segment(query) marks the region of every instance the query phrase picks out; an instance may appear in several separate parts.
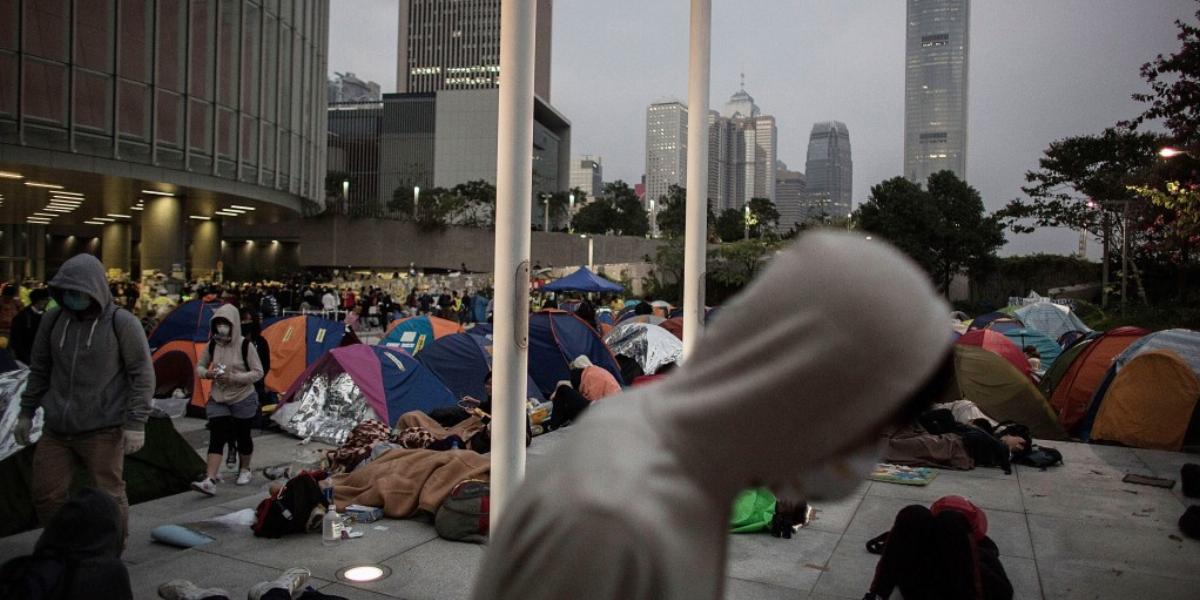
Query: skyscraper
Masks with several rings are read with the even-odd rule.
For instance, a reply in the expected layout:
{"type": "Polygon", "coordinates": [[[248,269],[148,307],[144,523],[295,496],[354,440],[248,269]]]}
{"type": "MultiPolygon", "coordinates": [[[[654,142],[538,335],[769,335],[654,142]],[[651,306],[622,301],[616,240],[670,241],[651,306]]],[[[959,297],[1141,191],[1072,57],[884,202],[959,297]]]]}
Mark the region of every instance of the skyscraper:
{"type": "Polygon", "coordinates": [[[675,100],[667,100],[648,105],[646,116],[646,163],[645,167],[646,201],[647,207],[650,199],[657,200],[666,194],[671,185],[686,186],[686,178],[688,122],[688,108],[680,102],[675,100]]]}
{"type": "Polygon", "coordinates": [[[766,198],[775,201],[777,146],[777,127],[773,116],[763,114],[743,86],[725,105],[726,115],[710,112],[709,193],[712,208],[718,212],[727,209],[739,209],[752,198],[766,198]]]}
{"type": "Polygon", "coordinates": [[[588,156],[584,156],[571,161],[570,176],[570,189],[581,189],[587,197],[575,199],[579,202],[593,199],[601,194],[603,187],[602,165],[599,159],[588,156]]]}
{"type": "Polygon", "coordinates": [[[786,165],[781,161],[777,163],[776,178],[775,201],[776,208],[780,215],[777,229],[781,234],[791,230],[794,225],[804,222],[806,216],[805,202],[807,190],[807,180],[804,173],[788,170],[786,165]]]}
{"type": "Polygon", "coordinates": [[[966,178],[969,34],[969,0],[907,0],[906,73],[904,175],[914,182],[924,183],[930,174],[943,170],[951,170],[961,178],[966,178]]]}
{"type": "MultiPolygon", "coordinates": [[[[500,74],[500,0],[399,0],[397,91],[401,93],[497,87],[500,74]]],[[[550,68],[552,25],[552,0],[537,0],[535,63],[535,94],[548,103],[550,99],[550,68]]]]}
{"type": "Polygon", "coordinates": [[[382,100],[381,88],[379,84],[373,81],[364,81],[356,77],[354,73],[334,73],[334,77],[330,78],[327,84],[328,100],[330,104],[350,102],[378,102],[382,100]]]}
{"type": "Polygon", "coordinates": [[[806,218],[820,217],[843,218],[852,210],[852,163],[849,133],[845,124],[839,121],[814,123],[809,141],[806,166],[807,190],[805,212],[806,218]]]}

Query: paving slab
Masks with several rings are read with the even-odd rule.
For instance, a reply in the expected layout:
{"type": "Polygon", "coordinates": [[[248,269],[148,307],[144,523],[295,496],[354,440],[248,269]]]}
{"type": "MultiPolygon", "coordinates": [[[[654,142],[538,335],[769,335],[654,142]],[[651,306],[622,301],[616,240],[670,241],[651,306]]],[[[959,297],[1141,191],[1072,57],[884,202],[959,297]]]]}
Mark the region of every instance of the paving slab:
{"type": "Polygon", "coordinates": [[[357,588],[339,583],[334,583],[318,590],[325,594],[343,597],[349,600],[389,600],[395,597],[357,588]]]}
{"type": "Polygon", "coordinates": [[[1177,530],[1176,522],[1184,507],[1182,500],[1170,491],[1164,489],[1123,483],[1105,478],[1082,482],[1068,476],[1058,479],[1050,476],[1030,481],[1030,477],[1022,474],[1021,484],[1026,514],[1070,519],[1100,525],[1129,523],[1166,530],[1177,530]]]}
{"type": "Polygon", "coordinates": [[[792,539],[779,539],[766,534],[751,534],[731,535],[727,561],[727,575],[734,578],[788,588],[805,592],[810,592],[832,555],[840,535],[806,528],[794,535],[792,539]]]}
{"type": "Polygon", "coordinates": [[[789,588],[776,586],[758,582],[726,577],[724,599],[729,600],[795,600],[797,596],[797,590],[789,588]]]}
{"type": "Polygon", "coordinates": [[[843,538],[830,558],[825,571],[821,573],[813,590],[813,594],[822,594],[830,596],[861,599],[868,590],[874,575],[874,572],[879,556],[868,553],[862,543],[847,538],[843,538]]]}
{"type": "Polygon", "coordinates": [[[839,534],[844,533],[866,496],[868,488],[875,484],[866,481],[856,492],[841,500],[830,502],[817,502],[812,504],[813,515],[806,529],[839,534]]]}
{"type": "MultiPolygon", "coordinates": [[[[283,570],[243,560],[232,559],[191,549],[164,560],[129,567],[133,596],[137,600],[158,598],[157,591],[160,584],[176,579],[188,580],[202,587],[219,587],[229,592],[231,598],[245,597],[247,590],[258,582],[275,580],[283,570]]],[[[314,587],[323,587],[332,582],[313,580],[314,587]]]]}
{"type": "Polygon", "coordinates": [[[1001,563],[1013,587],[1014,593],[1014,600],[1039,600],[1043,599],[1038,571],[1035,561],[1031,558],[1018,558],[1001,556],[1001,563]]]}
{"type": "Polygon", "coordinates": [[[1079,568],[1190,580],[1193,590],[1200,590],[1200,545],[1199,541],[1184,538],[1176,532],[1164,531],[1130,520],[1124,523],[1116,521],[1093,521],[1084,525],[1078,520],[1030,514],[1029,521],[1036,558],[1042,567],[1065,568],[1079,568]]]}
{"type": "Polygon", "coordinates": [[[1016,474],[999,477],[981,477],[965,475],[957,471],[939,470],[937,477],[927,486],[917,486],[890,484],[872,485],[866,495],[871,496],[884,496],[894,498],[902,498],[927,505],[947,495],[959,495],[967,498],[977,505],[985,509],[1021,512],[1023,508],[1020,485],[1016,474]]]}
{"type": "Polygon", "coordinates": [[[451,600],[468,598],[484,553],[484,547],[476,544],[452,542],[436,538],[383,563],[392,570],[391,576],[383,580],[366,584],[357,584],[352,586],[408,600],[440,599],[451,600]]]}
{"type": "Polygon", "coordinates": [[[1053,566],[1043,562],[1040,572],[1045,598],[1057,600],[1128,600],[1132,599],[1155,600],[1195,600],[1198,596],[1196,582],[1123,571],[1116,569],[1099,569],[1053,566]]]}

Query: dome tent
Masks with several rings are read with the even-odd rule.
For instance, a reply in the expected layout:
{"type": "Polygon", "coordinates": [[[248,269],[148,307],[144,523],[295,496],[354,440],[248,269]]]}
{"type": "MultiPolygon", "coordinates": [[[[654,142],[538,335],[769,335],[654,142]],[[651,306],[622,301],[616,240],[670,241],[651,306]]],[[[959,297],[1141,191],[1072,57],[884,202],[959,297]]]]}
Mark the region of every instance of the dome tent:
{"type": "Polygon", "coordinates": [[[1061,440],[1067,437],[1044,398],[1029,378],[1020,372],[1001,356],[975,346],[955,344],[954,349],[955,378],[944,401],[951,401],[965,398],[975,403],[985,414],[997,421],[1013,421],[1028,426],[1034,438],[1061,440]]]}
{"type": "Polygon", "coordinates": [[[358,337],[341,323],[312,315],[301,315],[270,320],[265,324],[261,334],[270,347],[271,369],[266,375],[265,382],[267,388],[278,393],[284,393],[305,370],[328,351],[334,348],[359,343],[358,337]]]}
{"type": "Polygon", "coordinates": [[[1059,358],[1070,361],[1060,380],[1054,385],[1048,398],[1062,425],[1069,431],[1073,430],[1083,417],[1114,359],[1140,338],[1148,334],[1149,330],[1133,327],[1121,327],[1106,332],[1087,343],[1074,359],[1059,358]]]}
{"type": "Polygon", "coordinates": [[[1015,314],[1027,328],[1035,329],[1055,340],[1059,339],[1068,332],[1077,331],[1086,333],[1092,331],[1067,306],[1046,302],[1037,302],[1018,309],[1015,314]]]}

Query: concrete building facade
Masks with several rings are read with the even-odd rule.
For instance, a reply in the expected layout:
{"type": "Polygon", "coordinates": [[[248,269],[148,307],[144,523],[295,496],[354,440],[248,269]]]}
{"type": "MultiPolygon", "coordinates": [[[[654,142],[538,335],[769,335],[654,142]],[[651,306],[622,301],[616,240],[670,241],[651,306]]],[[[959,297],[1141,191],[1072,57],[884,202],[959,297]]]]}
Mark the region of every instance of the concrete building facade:
{"type": "Polygon", "coordinates": [[[796,225],[804,222],[807,217],[806,197],[807,193],[807,179],[805,173],[788,170],[784,163],[778,161],[776,173],[775,204],[780,216],[778,223],[778,231],[783,234],[790,230],[796,225]]]}
{"type": "Polygon", "coordinates": [[[650,199],[657,201],[666,195],[670,185],[686,186],[688,110],[684,104],[676,100],[666,100],[649,105],[646,112],[645,173],[645,198],[644,203],[648,208],[650,199]]]}
{"type": "Polygon", "coordinates": [[[381,86],[373,81],[364,81],[360,79],[353,73],[336,73],[328,80],[327,87],[328,92],[327,99],[330,104],[350,102],[379,102],[382,98],[381,86]]]}
{"type": "Polygon", "coordinates": [[[261,223],[287,219],[323,204],[325,195],[326,65],[329,1],[322,0],[288,3],[224,0],[48,0],[0,3],[0,173],[0,221],[21,228],[12,237],[28,243],[3,259],[7,276],[43,276],[47,267],[43,245],[100,253],[108,266],[126,272],[154,270],[204,276],[216,269],[219,224],[226,222],[261,223]],[[58,244],[59,238],[100,238],[97,244],[58,244]]]}
{"type": "Polygon", "coordinates": [[[601,195],[603,191],[603,172],[601,159],[590,156],[585,156],[571,160],[569,189],[581,189],[587,198],[577,198],[577,202],[589,201],[601,195]]]}
{"type": "Polygon", "coordinates": [[[912,181],[924,184],[930,174],[949,169],[965,180],[967,168],[967,132],[970,0],[907,0],[905,102],[904,175],[912,181]]]}
{"type": "MultiPolygon", "coordinates": [[[[397,93],[411,93],[496,88],[500,77],[500,0],[400,0],[397,75],[397,93]]],[[[553,0],[537,0],[535,56],[535,95],[550,103],[552,20],[553,0]]]]}

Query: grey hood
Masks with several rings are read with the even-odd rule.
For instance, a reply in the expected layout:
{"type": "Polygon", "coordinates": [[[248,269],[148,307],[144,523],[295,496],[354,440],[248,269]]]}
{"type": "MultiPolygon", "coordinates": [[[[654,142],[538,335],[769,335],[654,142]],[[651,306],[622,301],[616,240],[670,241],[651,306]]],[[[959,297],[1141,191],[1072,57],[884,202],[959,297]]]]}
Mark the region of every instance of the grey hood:
{"type": "Polygon", "coordinates": [[[95,256],[88,254],[79,254],[64,262],[49,284],[52,296],[58,304],[62,306],[62,291],[72,290],[84,293],[93,298],[101,308],[103,312],[108,312],[113,306],[113,298],[108,283],[104,265],[95,256]]]}
{"type": "Polygon", "coordinates": [[[917,265],[885,242],[869,241],[852,234],[823,232],[807,234],[772,258],[770,266],[745,290],[725,306],[699,339],[694,351],[675,373],[645,391],[644,403],[648,421],[656,424],[669,451],[691,456],[690,464],[705,465],[705,478],[728,492],[753,483],[786,487],[808,469],[871,446],[877,433],[944,361],[951,343],[944,319],[949,309],[917,265]]]}

